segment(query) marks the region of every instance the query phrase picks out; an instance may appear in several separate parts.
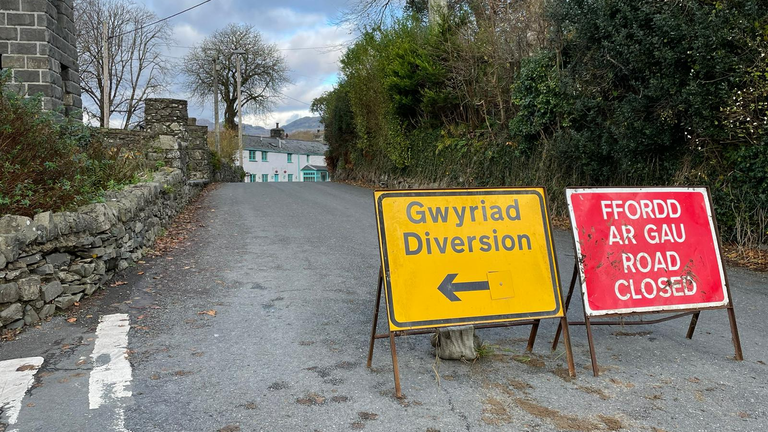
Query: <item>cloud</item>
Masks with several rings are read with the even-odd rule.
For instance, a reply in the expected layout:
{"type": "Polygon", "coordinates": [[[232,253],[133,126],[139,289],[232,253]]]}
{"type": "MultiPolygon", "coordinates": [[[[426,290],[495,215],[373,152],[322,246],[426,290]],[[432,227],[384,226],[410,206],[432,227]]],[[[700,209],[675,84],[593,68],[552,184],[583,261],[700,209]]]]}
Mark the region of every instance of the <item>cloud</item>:
{"type": "MultiPolygon", "coordinates": [[[[285,123],[289,120],[311,115],[309,105],[314,98],[331,89],[338,76],[338,62],[346,46],[354,37],[350,28],[335,26],[329,22],[338,15],[339,9],[346,7],[349,0],[318,1],[314,0],[283,0],[278,5],[246,0],[214,0],[193,10],[178,16],[166,23],[172,27],[175,42],[165,51],[169,61],[178,62],[189,52],[189,47],[197,45],[207,36],[231,23],[248,23],[262,34],[267,42],[276,44],[285,58],[292,83],[282,90],[284,97],[276,106],[273,113],[266,116],[245,115],[244,122],[270,127],[276,122],[285,123]]],[[[202,0],[144,0],[143,3],[159,17],[165,17],[195,5],[202,0]]],[[[183,76],[174,74],[172,86],[160,97],[190,99],[182,87],[183,76]]],[[[213,120],[212,104],[203,105],[195,101],[190,101],[189,108],[190,116],[213,120]]]]}

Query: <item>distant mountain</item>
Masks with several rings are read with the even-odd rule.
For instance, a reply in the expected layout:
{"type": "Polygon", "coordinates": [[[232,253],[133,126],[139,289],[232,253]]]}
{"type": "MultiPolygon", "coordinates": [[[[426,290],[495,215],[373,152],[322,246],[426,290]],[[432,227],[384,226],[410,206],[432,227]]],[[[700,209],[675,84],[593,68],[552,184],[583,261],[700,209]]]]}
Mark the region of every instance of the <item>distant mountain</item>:
{"type": "MultiPolygon", "coordinates": [[[[256,126],[245,124],[243,131],[244,135],[263,136],[269,136],[269,130],[260,126],[256,126]]],[[[210,132],[214,130],[214,122],[206,119],[197,119],[197,125],[202,126],[207,126],[210,132]]],[[[223,130],[223,121],[221,124],[223,130]]]]}
{"type": "Polygon", "coordinates": [[[308,130],[314,132],[318,129],[324,130],[324,125],[320,121],[321,117],[317,116],[318,117],[303,117],[296,120],[281,127],[288,133],[303,130],[308,130]]]}
{"type": "MultiPolygon", "coordinates": [[[[324,126],[320,121],[321,117],[317,116],[318,117],[303,117],[281,127],[289,134],[298,131],[310,131],[314,132],[319,129],[324,131],[324,126]]],[[[243,131],[245,135],[264,136],[269,136],[270,132],[267,128],[246,124],[243,131]]],[[[212,121],[205,119],[197,119],[197,125],[203,126],[207,126],[210,131],[214,131],[214,124],[212,121]]]]}

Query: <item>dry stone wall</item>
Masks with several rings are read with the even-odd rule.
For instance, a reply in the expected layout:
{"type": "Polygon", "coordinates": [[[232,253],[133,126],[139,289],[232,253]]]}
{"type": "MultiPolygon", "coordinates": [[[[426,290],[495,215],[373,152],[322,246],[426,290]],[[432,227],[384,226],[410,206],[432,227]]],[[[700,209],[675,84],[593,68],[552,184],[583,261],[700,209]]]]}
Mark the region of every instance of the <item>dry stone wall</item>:
{"type": "Polygon", "coordinates": [[[65,309],[104,286],[115,274],[135,264],[153,243],[162,230],[209,181],[242,181],[241,172],[226,163],[214,171],[207,146],[206,128],[195,125],[195,120],[187,118],[187,101],[171,99],[150,99],[145,102],[145,131],[101,130],[106,143],[143,156],[150,166],[163,162],[151,181],[106,193],[105,202],[84,206],[73,212],[41,213],[32,218],[10,215],[0,217],[0,329],[17,328],[35,323],[65,309]]]}
{"type": "Polygon", "coordinates": [[[115,273],[135,264],[171,220],[199,191],[201,186],[187,181],[180,169],[163,169],[154,174],[153,181],[128,187],[120,191],[108,193],[106,202],[87,205],[74,212],[42,213],[32,218],[9,215],[0,218],[0,328],[15,328],[36,323],[57,311],[66,309],[105,285],[115,273]]]}
{"type": "Polygon", "coordinates": [[[145,115],[144,130],[132,131],[109,129],[102,129],[101,132],[106,142],[112,146],[141,153],[151,167],[159,162],[168,167],[180,169],[189,180],[199,182],[241,182],[243,175],[230,164],[224,163],[214,166],[208,146],[207,136],[208,130],[206,126],[197,126],[195,118],[188,117],[187,101],[175,99],[161,99],[153,98],[145,101],[145,115]]]}

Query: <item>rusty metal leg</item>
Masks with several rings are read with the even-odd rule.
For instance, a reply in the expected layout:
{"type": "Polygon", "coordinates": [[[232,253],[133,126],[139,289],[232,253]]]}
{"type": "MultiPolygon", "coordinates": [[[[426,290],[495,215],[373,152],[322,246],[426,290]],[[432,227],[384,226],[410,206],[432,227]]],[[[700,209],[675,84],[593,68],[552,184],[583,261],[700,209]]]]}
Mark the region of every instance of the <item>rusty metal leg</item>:
{"type": "Polygon", "coordinates": [[[567,319],[565,316],[561,318],[560,322],[563,332],[563,337],[566,350],[567,361],[568,363],[569,374],[572,378],[576,376],[574,361],[570,339],[567,319]]]}
{"type": "Polygon", "coordinates": [[[692,339],[698,320],[700,313],[701,312],[695,312],[692,316],[686,336],[687,339],[692,339]]]}
{"type": "Polygon", "coordinates": [[[739,361],[743,361],[743,354],[739,335],[735,316],[735,312],[732,303],[727,309],[728,313],[732,336],[732,340],[734,345],[735,353],[735,359],[739,361]]]}
{"type": "Polygon", "coordinates": [[[587,333],[588,341],[589,348],[593,373],[595,377],[599,376],[599,371],[596,359],[596,357],[591,326],[589,318],[587,317],[585,312],[585,324],[587,333]]]}
{"type": "Polygon", "coordinates": [[[390,331],[389,336],[391,350],[393,365],[393,369],[395,385],[395,392],[398,399],[402,398],[401,388],[400,383],[399,369],[397,357],[395,341],[394,334],[390,331]]]}
{"type": "MultiPolygon", "coordinates": [[[[572,297],[578,275],[578,261],[575,261],[574,268],[571,281],[569,287],[564,308],[564,314],[566,314],[572,297]]],[[[552,351],[555,351],[559,342],[560,334],[562,330],[562,320],[558,325],[554,339],[552,347],[552,351]]]]}
{"type": "Polygon", "coordinates": [[[383,286],[383,271],[380,269],[378,281],[378,286],[374,312],[372,328],[369,346],[369,349],[367,361],[367,368],[371,368],[374,344],[377,327],[378,318],[380,306],[381,294],[383,286]]]}
{"type": "Polygon", "coordinates": [[[529,337],[528,344],[526,349],[528,352],[532,352],[536,337],[540,321],[541,320],[535,320],[533,324],[532,323],[531,331],[529,337]]]}

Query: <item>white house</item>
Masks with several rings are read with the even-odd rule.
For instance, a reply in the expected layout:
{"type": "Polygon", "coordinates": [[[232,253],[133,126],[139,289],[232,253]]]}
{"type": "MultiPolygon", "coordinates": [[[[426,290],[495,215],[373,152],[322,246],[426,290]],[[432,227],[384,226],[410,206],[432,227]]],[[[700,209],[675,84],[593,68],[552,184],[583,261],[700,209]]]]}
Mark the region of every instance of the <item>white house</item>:
{"type": "Polygon", "coordinates": [[[246,173],[245,182],[312,182],[329,181],[330,177],[325,162],[325,153],[328,148],[326,144],[314,141],[305,141],[285,139],[285,132],[278,124],[276,128],[270,130],[270,137],[253,136],[243,135],[243,167],[246,173]]]}

